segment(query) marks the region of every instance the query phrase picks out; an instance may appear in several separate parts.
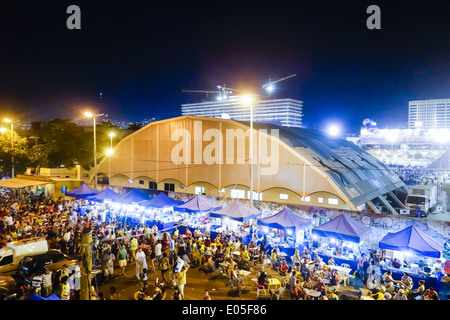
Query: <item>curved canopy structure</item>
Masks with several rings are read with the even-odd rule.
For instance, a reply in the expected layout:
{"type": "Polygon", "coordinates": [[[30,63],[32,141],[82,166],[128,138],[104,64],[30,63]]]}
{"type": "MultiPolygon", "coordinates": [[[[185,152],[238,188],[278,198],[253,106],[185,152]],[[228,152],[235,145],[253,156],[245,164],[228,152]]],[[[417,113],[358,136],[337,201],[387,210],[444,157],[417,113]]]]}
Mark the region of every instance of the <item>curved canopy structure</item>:
{"type": "Polygon", "coordinates": [[[272,228],[282,229],[282,230],[286,231],[290,230],[295,232],[296,229],[300,229],[308,227],[311,223],[311,220],[302,218],[297,215],[288,208],[284,208],[284,209],[274,215],[258,220],[257,222],[259,225],[266,226],[272,228]]]}
{"type": "Polygon", "coordinates": [[[351,218],[344,214],[340,214],[340,215],[334,218],[329,221],[318,226],[312,229],[312,235],[333,238],[338,240],[354,242],[358,243],[365,239],[370,233],[370,228],[362,223],[351,218]]]}
{"type": "Polygon", "coordinates": [[[212,211],[209,215],[210,217],[221,218],[223,219],[226,218],[233,220],[239,221],[243,222],[255,218],[262,212],[255,208],[250,208],[236,200],[230,204],[223,208],[217,211],[212,211]]]}
{"type": "Polygon", "coordinates": [[[182,204],[183,202],[171,198],[163,192],[160,192],[159,194],[149,200],[143,201],[139,203],[139,205],[148,208],[156,208],[158,209],[171,208],[178,205],[182,204]]]}
{"type": "Polygon", "coordinates": [[[91,187],[90,187],[85,183],[81,185],[81,186],[70,191],[65,193],[65,195],[79,199],[83,198],[87,198],[87,197],[96,195],[100,193],[100,191],[91,187]]]}
{"type": "Polygon", "coordinates": [[[216,209],[220,208],[202,196],[200,195],[196,195],[196,196],[183,204],[174,207],[174,211],[193,213],[206,213],[216,209]]]}
{"type": "Polygon", "coordinates": [[[428,235],[414,225],[413,225],[404,229],[394,233],[387,233],[380,241],[378,246],[382,249],[387,249],[401,251],[408,251],[419,255],[440,258],[443,248],[443,244],[428,235]]]}
{"type": "MultiPolygon", "coordinates": [[[[351,142],[330,136],[315,130],[258,123],[254,123],[253,190],[257,198],[264,201],[291,204],[300,204],[358,211],[364,209],[366,204],[376,212],[385,211],[397,214],[398,208],[404,208],[403,195],[406,199],[406,187],[402,181],[380,161],[351,142]]],[[[182,116],[153,122],[124,138],[115,147],[111,156],[102,160],[99,165],[98,172],[109,177],[111,185],[138,188],[145,186],[153,189],[192,194],[201,194],[218,197],[229,195],[233,198],[250,199],[251,179],[250,152],[250,126],[248,122],[241,122],[228,119],[191,116],[182,116]]]]}

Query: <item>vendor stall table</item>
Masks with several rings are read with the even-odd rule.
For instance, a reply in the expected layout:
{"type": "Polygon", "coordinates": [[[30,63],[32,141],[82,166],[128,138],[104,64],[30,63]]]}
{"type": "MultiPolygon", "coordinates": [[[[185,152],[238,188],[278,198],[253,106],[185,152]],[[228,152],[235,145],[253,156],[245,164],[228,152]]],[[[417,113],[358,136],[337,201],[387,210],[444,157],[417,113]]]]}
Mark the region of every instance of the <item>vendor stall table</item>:
{"type": "Polygon", "coordinates": [[[331,256],[319,253],[318,254],[319,256],[326,264],[331,257],[335,260],[335,264],[339,266],[343,264],[345,264],[349,265],[351,270],[350,273],[354,273],[357,270],[358,266],[357,261],[349,259],[343,258],[342,256],[338,257],[339,256],[333,255],[331,256]]]}

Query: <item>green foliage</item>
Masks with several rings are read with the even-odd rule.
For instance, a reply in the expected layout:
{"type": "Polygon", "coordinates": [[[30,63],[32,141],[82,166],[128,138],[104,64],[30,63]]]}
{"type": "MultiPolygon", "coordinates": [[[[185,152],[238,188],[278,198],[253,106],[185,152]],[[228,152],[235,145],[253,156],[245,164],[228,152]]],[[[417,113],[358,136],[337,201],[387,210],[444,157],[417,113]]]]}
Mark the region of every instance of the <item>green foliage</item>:
{"type": "Polygon", "coordinates": [[[35,146],[36,158],[39,166],[44,167],[58,167],[63,166],[71,168],[78,164],[87,169],[93,165],[93,143],[92,132],[86,132],[84,127],[78,126],[69,120],[54,119],[46,123],[40,131],[39,137],[42,142],[35,146]]]}
{"type": "MultiPolygon", "coordinates": [[[[85,127],[77,125],[70,120],[55,119],[46,123],[37,130],[14,131],[14,146],[11,142],[11,130],[6,130],[0,137],[0,172],[11,172],[11,161],[13,153],[15,160],[15,169],[16,173],[24,173],[27,167],[63,167],[71,168],[78,164],[87,170],[94,165],[93,153],[94,147],[93,130],[92,126],[85,127]]],[[[97,162],[99,162],[104,155],[105,150],[111,147],[111,138],[109,135],[112,131],[115,134],[112,140],[113,146],[130,132],[121,129],[109,122],[99,122],[96,126],[97,154],[97,162]]]]}

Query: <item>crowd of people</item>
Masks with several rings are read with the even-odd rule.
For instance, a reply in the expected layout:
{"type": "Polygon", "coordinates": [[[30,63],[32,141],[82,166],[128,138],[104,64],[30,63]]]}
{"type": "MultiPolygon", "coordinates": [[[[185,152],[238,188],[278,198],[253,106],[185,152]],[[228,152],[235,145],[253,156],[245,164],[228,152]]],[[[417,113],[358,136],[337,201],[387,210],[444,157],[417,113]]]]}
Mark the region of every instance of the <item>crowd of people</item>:
{"type": "MultiPolygon", "coordinates": [[[[151,227],[146,224],[131,224],[125,220],[90,207],[81,217],[79,208],[86,204],[81,200],[61,200],[54,201],[40,197],[29,198],[28,201],[16,201],[13,193],[4,191],[1,195],[0,216],[0,239],[2,248],[7,242],[30,237],[39,237],[47,239],[50,248],[59,250],[71,258],[81,261],[83,231],[89,228],[92,232],[92,246],[93,268],[102,271],[103,283],[111,283],[114,278],[125,275],[126,266],[135,265],[135,281],[142,281],[142,290],[137,299],[185,299],[185,288],[189,267],[195,267],[212,278],[223,277],[240,293],[247,287],[240,270],[248,270],[258,265],[263,266],[268,262],[271,267],[270,273],[282,279],[283,287],[290,298],[294,300],[336,300],[340,299],[340,289],[341,275],[330,267],[334,264],[333,258],[324,262],[317,254],[310,251],[305,247],[301,254],[298,249],[292,257],[292,263],[287,263],[285,255],[276,246],[268,251],[266,239],[253,238],[248,244],[243,243],[241,238],[235,234],[220,233],[213,239],[198,228],[192,231],[187,227],[183,233],[176,227],[170,231],[158,230],[156,225],[151,227]],[[148,273],[157,273],[161,280],[153,286],[148,285],[148,273]],[[166,296],[166,288],[174,289],[174,296],[166,296]]],[[[375,262],[376,257],[367,255],[358,258],[358,269],[354,275],[361,278],[363,285],[359,295],[360,299],[396,300],[407,299],[421,299],[426,300],[437,299],[437,292],[432,288],[425,288],[425,283],[419,283],[415,289],[407,275],[401,280],[394,280],[389,272],[381,277],[376,277],[367,271],[369,266],[375,262]]],[[[45,270],[41,275],[35,275],[29,289],[34,292],[47,297],[54,293],[64,300],[80,299],[80,267],[77,263],[75,266],[64,266],[56,272],[45,270]]],[[[90,299],[121,299],[115,287],[111,286],[108,298],[91,287],[90,299]]],[[[269,272],[261,270],[255,286],[260,289],[267,289],[267,278],[271,276],[269,272]]],[[[212,299],[206,290],[204,299],[212,299]]]]}
{"type": "Polygon", "coordinates": [[[450,172],[442,170],[437,170],[429,169],[425,167],[413,166],[406,166],[390,165],[389,167],[404,183],[408,185],[427,184],[438,184],[443,185],[447,184],[450,180],[450,172]]]}

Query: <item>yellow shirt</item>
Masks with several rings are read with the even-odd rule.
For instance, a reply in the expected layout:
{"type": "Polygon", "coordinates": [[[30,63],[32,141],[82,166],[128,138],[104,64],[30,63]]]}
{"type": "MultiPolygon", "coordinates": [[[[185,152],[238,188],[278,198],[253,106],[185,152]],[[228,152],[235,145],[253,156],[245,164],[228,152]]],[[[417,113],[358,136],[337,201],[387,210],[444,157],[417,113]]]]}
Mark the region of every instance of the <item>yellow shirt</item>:
{"type": "Polygon", "coordinates": [[[137,250],[138,244],[138,240],[135,238],[134,237],[131,241],[130,245],[130,249],[133,250],[137,250]]]}
{"type": "Polygon", "coordinates": [[[241,254],[241,256],[243,260],[248,261],[250,260],[250,257],[248,251],[244,250],[246,251],[242,251],[241,254]]]}
{"type": "Polygon", "coordinates": [[[62,284],[61,285],[61,299],[64,300],[69,300],[70,298],[70,286],[67,282],[62,284]]]}
{"type": "Polygon", "coordinates": [[[186,271],[188,270],[183,270],[185,271],[180,271],[177,276],[177,284],[180,285],[185,285],[186,283],[186,271]]]}

